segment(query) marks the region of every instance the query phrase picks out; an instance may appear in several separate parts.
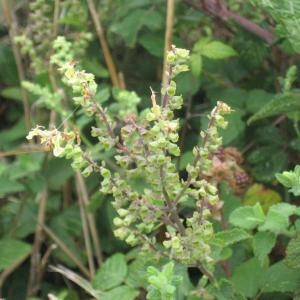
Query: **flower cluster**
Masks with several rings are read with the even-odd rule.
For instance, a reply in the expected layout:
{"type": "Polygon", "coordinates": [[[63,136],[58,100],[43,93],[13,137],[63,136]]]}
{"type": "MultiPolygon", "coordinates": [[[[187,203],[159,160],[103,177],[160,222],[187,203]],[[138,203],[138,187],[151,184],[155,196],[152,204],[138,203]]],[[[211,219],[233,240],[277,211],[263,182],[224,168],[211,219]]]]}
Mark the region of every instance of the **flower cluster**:
{"type": "MultiPolygon", "coordinates": [[[[81,105],[86,113],[95,117],[98,122],[97,127],[92,127],[92,136],[96,137],[104,150],[113,148],[115,152],[114,159],[118,166],[115,171],[111,170],[104,161],[97,164],[82,150],[74,134],[56,131],[45,131],[38,127],[31,132],[28,137],[40,136],[42,143],[48,144],[56,156],[64,156],[73,160],[73,167],[82,170],[86,176],[92,171],[99,171],[102,177],[101,188],[101,193],[113,195],[113,204],[118,215],[114,220],[115,228],[115,235],[132,245],[142,244],[144,249],[155,249],[187,265],[200,265],[209,267],[211,260],[210,240],[213,236],[213,229],[210,217],[217,217],[222,204],[219,200],[217,187],[215,182],[210,181],[206,175],[211,168],[213,155],[222,144],[222,140],[218,132],[218,128],[224,128],[227,124],[223,116],[230,112],[230,107],[219,101],[209,116],[209,125],[207,130],[201,132],[201,144],[194,148],[194,162],[187,166],[188,179],[182,180],[173,159],[180,155],[180,149],[177,144],[179,137],[179,121],[174,118],[174,110],[182,108],[182,97],[176,94],[176,83],[173,78],[181,72],[188,71],[187,63],[189,56],[188,51],[173,46],[168,56],[169,65],[168,72],[168,82],[162,89],[162,104],[158,105],[154,91],[151,96],[152,108],[137,115],[136,106],[138,99],[135,95],[125,92],[118,95],[120,102],[132,96],[132,104],[127,106],[123,104],[124,112],[122,116],[122,122],[119,122],[120,115],[111,114],[95,101],[97,87],[93,75],[77,69],[74,63],[62,63],[67,58],[59,52],[52,60],[59,66],[62,73],[64,83],[72,88],[75,103],[81,105]],[[181,207],[187,199],[194,201],[196,210],[188,217],[180,214],[181,207]],[[156,234],[163,224],[165,229],[165,239],[160,246],[156,234]]],[[[69,49],[67,45],[63,46],[64,42],[61,38],[58,42],[58,52],[69,49]]]]}

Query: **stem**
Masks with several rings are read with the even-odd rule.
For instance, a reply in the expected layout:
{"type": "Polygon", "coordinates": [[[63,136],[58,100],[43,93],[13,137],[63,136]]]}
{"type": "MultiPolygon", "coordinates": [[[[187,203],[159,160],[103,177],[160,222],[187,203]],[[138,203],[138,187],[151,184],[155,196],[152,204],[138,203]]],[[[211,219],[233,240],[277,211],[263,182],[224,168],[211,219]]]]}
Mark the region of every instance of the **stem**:
{"type": "Polygon", "coordinates": [[[216,280],[213,274],[209,271],[199,262],[198,261],[197,266],[202,273],[203,275],[207,276],[207,277],[212,284],[217,282],[216,281],[216,280]]]}
{"type": "MultiPolygon", "coordinates": [[[[216,107],[213,111],[211,115],[210,122],[209,120],[208,128],[202,142],[201,148],[205,147],[206,144],[209,137],[209,128],[214,125],[215,121],[215,114],[217,114],[217,112],[218,108],[216,107]]],[[[184,194],[190,185],[192,181],[192,178],[190,174],[189,173],[187,180],[186,180],[182,189],[180,193],[176,197],[174,202],[177,203],[184,194]]],[[[198,150],[197,154],[194,159],[193,164],[195,166],[197,164],[201,157],[199,152],[198,150]]]]}
{"type": "Polygon", "coordinates": [[[110,76],[113,86],[117,87],[121,87],[120,86],[116,69],[114,62],[105,37],[101,23],[99,14],[97,12],[94,1],[92,0],[87,0],[88,7],[95,27],[98,37],[103,53],[106,64],[107,65],[110,76]]]}
{"type": "Polygon", "coordinates": [[[262,39],[269,44],[273,44],[275,40],[274,34],[265,29],[261,27],[255,23],[229,10],[226,5],[222,3],[218,0],[214,1],[208,0],[202,0],[202,3],[198,4],[195,3],[191,0],[182,0],[187,4],[195,9],[209,13],[218,18],[224,21],[229,18],[233,19],[236,22],[242,27],[256,35],[262,39]]]}
{"type": "Polygon", "coordinates": [[[85,244],[88,262],[90,273],[90,277],[93,277],[95,273],[95,268],[94,264],[92,251],[90,238],[87,221],[87,217],[84,206],[82,195],[81,185],[79,183],[80,178],[81,174],[78,172],[76,172],[76,188],[78,199],[82,224],[82,227],[85,244]]]}
{"type": "Polygon", "coordinates": [[[162,167],[160,167],[160,177],[162,185],[162,189],[163,195],[170,213],[173,221],[175,223],[178,230],[181,235],[184,236],[185,234],[185,228],[182,223],[177,212],[176,208],[170,198],[165,188],[164,181],[164,176],[162,167]]]}
{"type": "MultiPolygon", "coordinates": [[[[2,0],[3,13],[8,27],[10,40],[11,42],[13,52],[16,63],[18,75],[20,82],[20,83],[25,80],[25,73],[22,61],[20,52],[14,40],[17,35],[17,25],[14,19],[14,17],[10,7],[9,2],[8,0],[2,0]]],[[[22,86],[22,84],[20,84],[21,94],[23,105],[23,106],[25,121],[26,130],[29,131],[31,127],[31,123],[30,106],[27,92],[22,86]]]]}
{"type": "Polygon", "coordinates": [[[174,18],[174,0],[168,0],[167,3],[167,10],[166,25],[165,36],[164,55],[163,67],[162,82],[162,86],[165,87],[167,83],[168,78],[167,69],[168,65],[167,60],[168,51],[170,50],[172,43],[173,26],[174,18]]]}
{"type": "Polygon", "coordinates": [[[35,233],[34,241],[32,249],[30,265],[29,278],[27,289],[27,297],[33,296],[38,290],[41,282],[42,276],[42,271],[40,267],[41,265],[41,247],[44,239],[43,235],[43,231],[42,227],[45,222],[46,210],[48,195],[48,190],[46,186],[38,197],[39,198],[39,208],[35,233]]]}

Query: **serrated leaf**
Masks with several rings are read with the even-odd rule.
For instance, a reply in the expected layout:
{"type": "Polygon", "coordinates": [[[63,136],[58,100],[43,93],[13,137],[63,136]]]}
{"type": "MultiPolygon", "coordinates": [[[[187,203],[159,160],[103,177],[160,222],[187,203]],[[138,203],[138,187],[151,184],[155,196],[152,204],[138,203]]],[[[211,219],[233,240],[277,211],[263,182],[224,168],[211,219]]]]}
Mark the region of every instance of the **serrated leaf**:
{"type": "Polygon", "coordinates": [[[262,284],[261,284],[263,292],[292,292],[299,288],[300,282],[300,274],[299,270],[295,270],[288,268],[285,264],[283,260],[279,262],[274,264],[264,273],[264,277],[262,279],[262,284]]]}
{"type": "Polygon", "coordinates": [[[218,41],[213,41],[203,45],[200,50],[201,55],[205,56],[211,59],[224,59],[238,55],[237,54],[237,52],[231,47],[227,45],[222,42],[218,41]]]}
{"type": "Polygon", "coordinates": [[[243,240],[251,238],[251,237],[252,236],[242,229],[236,228],[235,228],[228,230],[219,232],[215,234],[215,237],[223,241],[226,246],[228,246],[243,240]]]}
{"type": "Polygon", "coordinates": [[[265,105],[255,114],[250,118],[249,119],[247,123],[250,124],[258,120],[266,118],[272,116],[280,114],[292,112],[300,109],[300,103],[299,99],[300,95],[295,93],[293,94],[282,94],[277,96],[272,100],[270,101],[265,105]]]}
{"type": "Polygon", "coordinates": [[[257,232],[254,237],[253,239],[253,243],[252,243],[254,254],[258,259],[262,267],[268,254],[270,253],[276,242],[276,237],[274,233],[265,231],[263,232],[257,232]]]}
{"type": "Polygon", "coordinates": [[[124,285],[117,287],[109,291],[104,293],[101,297],[101,300],[114,300],[118,299],[127,300],[134,300],[139,295],[139,291],[128,286],[124,285]]]}
{"type": "Polygon", "coordinates": [[[287,266],[294,269],[300,269],[300,238],[298,235],[298,237],[291,239],[287,247],[286,252],[286,256],[285,261],[287,266]]]}
{"type": "Polygon", "coordinates": [[[261,206],[259,203],[258,203],[253,206],[248,206],[240,207],[233,211],[230,216],[229,218],[229,222],[235,226],[237,226],[246,229],[252,229],[263,223],[265,219],[265,216],[261,206]]]}
{"type": "Polygon", "coordinates": [[[203,66],[202,58],[200,54],[194,54],[194,53],[190,55],[190,68],[193,75],[198,78],[201,75],[203,66]]]}
{"type": "Polygon", "coordinates": [[[31,246],[28,244],[18,240],[8,239],[4,239],[0,240],[0,272],[21,260],[25,258],[31,251],[31,246]]]}
{"type": "Polygon", "coordinates": [[[287,229],[289,225],[289,217],[297,212],[297,206],[286,203],[280,203],[275,205],[274,205],[270,208],[266,217],[265,223],[260,226],[259,229],[261,231],[266,231],[268,230],[277,234],[286,232],[287,229]]]}
{"type": "Polygon", "coordinates": [[[106,260],[105,262],[97,272],[92,281],[94,287],[101,290],[107,290],[117,286],[121,284],[125,280],[127,273],[127,266],[126,262],[125,257],[122,253],[117,253],[106,260]]]}

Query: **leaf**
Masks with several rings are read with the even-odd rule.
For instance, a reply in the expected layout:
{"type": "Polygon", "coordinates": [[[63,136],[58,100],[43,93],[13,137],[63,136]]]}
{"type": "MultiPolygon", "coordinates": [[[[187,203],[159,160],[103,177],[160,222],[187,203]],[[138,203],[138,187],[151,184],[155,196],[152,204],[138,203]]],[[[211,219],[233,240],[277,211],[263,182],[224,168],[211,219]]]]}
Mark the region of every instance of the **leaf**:
{"type": "Polygon", "coordinates": [[[228,246],[243,240],[251,238],[251,235],[250,235],[245,231],[241,229],[237,228],[235,228],[228,230],[219,232],[215,234],[215,237],[223,241],[226,246],[228,246]]]}
{"type": "Polygon", "coordinates": [[[92,281],[94,287],[101,290],[107,290],[117,286],[124,282],[127,274],[127,266],[126,262],[125,257],[122,253],[117,253],[106,260],[105,262],[97,272],[92,281]]]}
{"type": "Polygon", "coordinates": [[[233,275],[231,280],[236,290],[243,294],[245,296],[251,298],[255,296],[259,290],[262,278],[265,270],[261,266],[257,258],[253,258],[238,266],[234,271],[233,275]]]}
{"type": "Polygon", "coordinates": [[[195,55],[193,52],[190,56],[190,68],[192,73],[195,77],[199,78],[202,72],[203,66],[203,64],[201,55],[196,53],[195,55]]]}
{"type": "Polygon", "coordinates": [[[109,291],[104,293],[101,297],[101,300],[114,300],[118,299],[127,300],[134,300],[139,295],[139,291],[128,286],[124,285],[117,287],[109,291]]]}
{"type": "Polygon", "coordinates": [[[250,125],[252,123],[258,120],[260,120],[271,116],[292,112],[300,109],[300,104],[299,97],[300,95],[296,93],[289,93],[287,94],[282,94],[277,96],[266,104],[256,113],[250,118],[249,119],[247,123],[250,125]]]}
{"type": "Polygon", "coordinates": [[[15,100],[21,102],[22,100],[21,91],[20,87],[8,87],[3,89],[2,90],[0,94],[0,95],[5,98],[15,100]]]}
{"type": "Polygon", "coordinates": [[[259,147],[251,152],[248,156],[247,160],[252,166],[252,175],[259,181],[269,182],[273,180],[275,173],[280,172],[286,168],[287,162],[287,155],[286,151],[282,150],[281,148],[277,147],[273,145],[259,147]],[[270,157],[270,152],[272,154],[270,157]]]}
{"type": "Polygon", "coordinates": [[[136,42],[138,33],[143,26],[147,27],[151,30],[161,29],[163,25],[163,18],[161,14],[156,11],[152,10],[139,9],[135,9],[130,12],[120,23],[116,23],[111,26],[111,31],[118,34],[122,37],[129,47],[133,47],[136,42]]]}
{"type": "Polygon", "coordinates": [[[300,237],[298,236],[295,238],[291,239],[287,247],[286,252],[286,256],[285,260],[286,264],[289,268],[296,269],[300,269],[300,237]]]}
{"type": "Polygon", "coordinates": [[[252,243],[254,254],[258,259],[262,267],[265,261],[265,260],[275,245],[276,241],[276,237],[274,233],[265,231],[261,232],[257,232],[254,237],[253,239],[253,243],[252,243]]]}
{"type": "Polygon", "coordinates": [[[263,277],[261,286],[263,292],[276,292],[274,291],[283,292],[292,292],[299,288],[300,282],[300,274],[299,270],[294,270],[287,267],[284,263],[284,260],[274,264],[265,272],[263,277]]]}
{"type": "Polygon", "coordinates": [[[266,217],[265,223],[260,226],[259,229],[261,231],[266,231],[268,230],[277,234],[286,232],[288,227],[290,223],[289,221],[289,217],[294,214],[297,213],[297,206],[286,203],[280,203],[275,205],[274,205],[270,208],[266,217]]]}
{"type": "Polygon", "coordinates": [[[244,197],[243,200],[244,205],[253,205],[257,203],[260,203],[265,213],[267,213],[268,209],[274,204],[276,204],[282,201],[281,195],[275,191],[264,186],[265,185],[259,184],[252,184],[246,192],[244,197]]]}
{"type": "Polygon", "coordinates": [[[255,113],[258,111],[265,105],[274,98],[274,94],[269,93],[263,90],[257,89],[253,89],[248,92],[248,96],[246,99],[246,110],[250,113],[255,113]]]}
{"type": "Polygon", "coordinates": [[[233,211],[230,216],[229,218],[229,222],[235,226],[237,226],[246,229],[252,229],[263,223],[265,219],[265,216],[261,206],[259,203],[258,203],[253,206],[248,206],[240,207],[233,211]]]}
{"type": "Polygon", "coordinates": [[[159,34],[156,32],[146,32],[141,35],[138,40],[141,45],[151,54],[154,56],[158,57],[162,57],[164,52],[164,36],[163,34],[159,34]]]}
{"type": "Polygon", "coordinates": [[[25,186],[17,181],[15,180],[9,179],[2,176],[0,176],[0,196],[4,196],[6,194],[11,193],[15,193],[20,192],[25,190],[25,186]]]}
{"type": "Polygon", "coordinates": [[[14,264],[23,260],[31,251],[31,246],[28,244],[18,240],[8,239],[4,239],[0,240],[0,272],[7,268],[11,267],[14,264]]]}
{"type": "Polygon", "coordinates": [[[221,128],[220,133],[223,139],[223,145],[227,145],[231,143],[240,136],[242,135],[245,129],[245,123],[242,119],[243,113],[243,111],[239,110],[236,109],[235,111],[229,114],[225,117],[226,121],[228,121],[228,125],[226,129],[222,129],[221,128]]]}
{"type": "Polygon", "coordinates": [[[213,41],[203,45],[199,50],[200,54],[209,58],[214,59],[224,59],[238,55],[237,54],[237,52],[231,47],[227,45],[222,42],[218,41],[213,41]]]}

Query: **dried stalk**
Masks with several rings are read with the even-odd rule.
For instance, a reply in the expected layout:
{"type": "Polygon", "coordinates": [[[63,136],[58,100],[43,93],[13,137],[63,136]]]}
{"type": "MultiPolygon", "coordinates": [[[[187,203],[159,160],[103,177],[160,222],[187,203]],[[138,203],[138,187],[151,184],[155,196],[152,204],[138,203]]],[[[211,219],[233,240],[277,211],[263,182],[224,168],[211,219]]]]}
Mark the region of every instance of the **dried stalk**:
{"type": "Polygon", "coordinates": [[[39,208],[34,240],[32,251],[30,264],[29,279],[27,289],[27,297],[33,296],[38,290],[41,282],[42,276],[42,270],[40,269],[41,261],[41,247],[44,239],[43,234],[43,229],[42,227],[45,221],[46,209],[47,202],[48,196],[48,189],[44,187],[44,190],[38,195],[39,201],[39,208]]]}
{"type": "Polygon", "coordinates": [[[45,232],[57,245],[69,258],[69,259],[73,261],[74,263],[85,276],[90,279],[90,275],[89,271],[81,262],[71,251],[67,246],[61,239],[57,237],[51,229],[44,225],[43,228],[43,229],[45,232]]]}
{"type": "Polygon", "coordinates": [[[107,43],[101,23],[99,14],[97,12],[94,1],[92,0],[87,0],[88,7],[95,27],[98,37],[103,53],[106,64],[107,65],[110,76],[113,86],[117,87],[121,87],[119,83],[117,72],[112,56],[107,43]]]}
{"type": "Polygon", "coordinates": [[[169,50],[170,50],[172,43],[173,28],[174,16],[174,0],[168,0],[167,3],[167,12],[166,23],[165,36],[164,55],[163,68],[162,81],[162,85],[164,88],[167,84],[167,82],[169,77],[167,73],[168,64],[167,59],[167,55],[169,50]]]}
{"type": "Polygon", "coordinates": [[[76,184],[76,188],[78,200],[80,211],[82,228],[86,250],[90,274],[90,277],[93,277],[95,273],[95,269],[91,244],[88,226],[87,221],[87,217],[84,206],[82,194],[82,190],[80,188],[79,182],[78,182],[81,175],[80,173],[76,172],[76,178],[75,176],[76,184]]]}
{"type": "Polygon", "coordinates": [[[88,204],[88,195],[85,183],[81,174],[79,172],[78,177],[78,185],[81,191],[82,195],[82,199],[84,203],[89,228],[93,242],[95,253],[97,260],[97,262],[99,266],[101,265],[103,261],[103,257],[101,248],[101,244],[99,238],[98,231],[96,226],[95,219],[93,214],[87,211],[86,207],[88,204]]]}
{"type": "MultiPolygon", "coordinates": [[[[16,63],[18,75],[20,82],[24,81],[25,79],[25,73],[19,49],[14,41],[14,40],[17,35],[17,24],[15,20],[8,0],[2,0],[3,13],[8,27],[10,40],[11,42],[13,52],[16,63]]],[[[31,123],[30,106],[27,91],[20,85],[22,101],[23,102],[23,106],[25,121],[26,130],[29,131],[31,127],[31,123]]]]}

